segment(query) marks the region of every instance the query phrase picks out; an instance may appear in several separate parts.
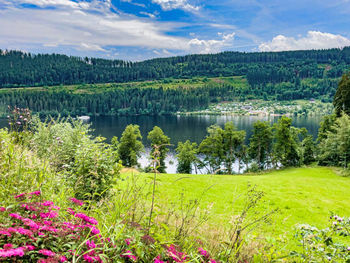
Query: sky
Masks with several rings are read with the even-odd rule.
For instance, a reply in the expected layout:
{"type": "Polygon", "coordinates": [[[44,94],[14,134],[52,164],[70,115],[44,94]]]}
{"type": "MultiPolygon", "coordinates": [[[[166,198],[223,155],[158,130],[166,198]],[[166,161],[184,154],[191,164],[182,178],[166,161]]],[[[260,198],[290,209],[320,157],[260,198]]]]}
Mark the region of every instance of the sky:
{"type": "Polygon", "coordinates": [[[244,52],[319,49],[350,46],[350,0],[191,0],[0,0],[0,49],[17,50],[35,53],[58,53],[77,56],[97,57],[138,61],[153,58],[199,53],[215,53],[223,51],[246,51],[244,52]]]}

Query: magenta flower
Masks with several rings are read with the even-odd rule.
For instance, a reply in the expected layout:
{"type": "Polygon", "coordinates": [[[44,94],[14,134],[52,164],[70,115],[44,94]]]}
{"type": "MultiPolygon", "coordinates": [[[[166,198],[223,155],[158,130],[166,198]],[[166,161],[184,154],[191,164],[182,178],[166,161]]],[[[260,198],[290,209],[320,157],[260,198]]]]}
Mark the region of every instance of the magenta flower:
{"type": "Polygon", "coordinates": [[[29,195],[33,195],[40,196],[41,192],[42,191],[35,191],[31,193],[29,193],[29,195]]]}
{"type": "Polygon", "coordinates": [[[71,201],[76,204],[80,206],[84,205],[84,202],[75,198],[70,198],[71,201]]]}
{"type": "Polygon", "coordinates": [[[22,257],[24,256],[24,249],[21,247],[15,249],[1,250],[0,248],[0,258],[15,257],[17,256],[22,257]]]}
{"type": "Polygon", "coordinates": [[[3,248],[6,250],[11,249],[13,248],[13,244],[7,243],[9,244],[4,244],[3,248]]]}
{"type": "Polygon", "coordinates": [[[186,254],[179,251],[177,251],[176,247],[173,245],[171,245],[169,246],[167,251],[168,255],[169,256],[176,262],[185,262],[187,258],[187,256],[186,254]]]}
{"type": "Polygon", "coordinates": [[[31,251],[35,249],[36,248],[32,245],[27,245],[25,246],[26,250],[31,251]]]}
{"type": "Polygon", "coordinates": [[[23,218],[18,214],[16,213],[12,213],[10,214],[9,215],[9,216],[19,220],[23,218]]]}
{"type": "Polygon", "coordinates": [[[154,259],[154,263],[166,263],[164,261],[160,260],[160,255],[159,255],[154,259]]]}
{"type": "Polygon", "coordinates": [[[90,249],[96,248],[96,245],[93,240],[89,241],[91,240],[87,240],[86,243],[87,247],[90,249]]]}
{"type": "Polygon", "coordinates": [[[199,254],[205,257],[209,257],[209,253],[205,250],[202,248],[198,248],[198,250],[199,254]]]}
{"type": "Polygon", "coordinates": [[[44,249],[40,250],[37,252],[39,253],[46,256],[50,257],[54,257],[56,254],[50,250],[44,249]]]}
{"type": "Polygon", "coordinates": [[[0,207],[0,212],[2,212],[6,211],[6,208],[4,207],[0,207]]]}
{"type": "Polygon", "coordinates": [[[137,257],[135,255],[131,254],[133,253],[129,250],[125,251],[121,256],[121,257],[125,257],[131,259],[133,261],[137,261],[137,257]]]}
{"type": "Polygon", "coordinates": [[[67,258],[65,256],[61,256],[60,258],[60,262],[66,262],[67,260],[67,258]]]}
{"type": "Polygon", "coordinates": [[[130,238],[126,238],[128,239],[125,239],[126,244],[129,245],[130,245],[132,240],[130,238]]]}

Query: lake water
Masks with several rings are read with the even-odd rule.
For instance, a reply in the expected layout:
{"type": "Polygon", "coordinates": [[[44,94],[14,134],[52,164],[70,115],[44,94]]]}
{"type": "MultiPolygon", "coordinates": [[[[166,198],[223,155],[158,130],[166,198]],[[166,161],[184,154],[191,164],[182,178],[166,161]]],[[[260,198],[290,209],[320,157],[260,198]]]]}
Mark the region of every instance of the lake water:
{"type": "MultiPolygon", "coordinates": [[[[126,126],[130,124],[136,124],[140,126],[140,130],[143,137],[143,142],[146,147],[146,152],[139,161],[144,168],[149,162],[148,158],[150,145],[147,139],[148,132],[152,130],[154,126],[159,126],[170,139],[173,145],[177,145],[179,141],[183,142],[187,140],[194,142],[200,143],[206,135],[206,129],[211,125],[216,124],[223,127],[226,122],[232,121],[239,130],[245,130],[247,134],[247,143],[252,131],[253,123],[259,120],[275,123],[280,117],[254,116],[211,116],[138,116],[116,117],[92,117],[89,122],[95,136],[100,135],[107,138],[108,142],[114,136],[120,137],[126,126]]],[[[300,128],[305,127],[316,139],[320,121],[323,118],[320,116],[313,116],[311,117],[293,117],[293,125],[300,128]]],[[[176,173],[176,160],[173,146],[166,161],[167,165],[167,173],[176,173]]],[[[0,127],[6,127],[7,121],[3,118],[0,122],[0,127]]]]}

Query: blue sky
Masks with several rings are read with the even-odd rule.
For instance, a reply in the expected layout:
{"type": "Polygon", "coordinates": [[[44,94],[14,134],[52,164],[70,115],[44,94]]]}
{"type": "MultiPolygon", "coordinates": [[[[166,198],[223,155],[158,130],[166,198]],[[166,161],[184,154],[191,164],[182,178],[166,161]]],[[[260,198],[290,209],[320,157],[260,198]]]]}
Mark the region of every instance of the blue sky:
{"type": "Polygon", "coordinates": [[[350,0],[282,0],[208,0],[204,1],[194,0],[0,0],[0,49],[15,49],[37,53],[62,53],[70,55],[103,57],[116,59],[141,60],[150,58],[197,53],[213,53],[230,50],[235,51],[269,51],[328,48],[350,46],[350,0]]]}

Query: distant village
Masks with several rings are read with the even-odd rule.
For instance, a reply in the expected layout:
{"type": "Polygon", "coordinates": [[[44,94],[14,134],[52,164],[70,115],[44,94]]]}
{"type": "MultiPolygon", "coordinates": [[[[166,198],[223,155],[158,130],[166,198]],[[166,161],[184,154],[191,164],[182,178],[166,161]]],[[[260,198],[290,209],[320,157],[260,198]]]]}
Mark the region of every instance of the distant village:
{"type": "MultiPolygon", "coordinates": [[[[296,115],[323,115],[330,114],[333,108],[331,103],[326,103],[313,99],[308,100],[284,101],[273,101],[253,100],[241,102],[237,101],[231,102],[223,102],[210,105],[207,109],[199,111],[193,112],[188,112],[185,114],[218,115],[240,115],[263,116],[276,116],[285,115],[289,116],[296,115]]],[[[179,112],[179,114],[183,114],[183,112],[179,112]]]]}

